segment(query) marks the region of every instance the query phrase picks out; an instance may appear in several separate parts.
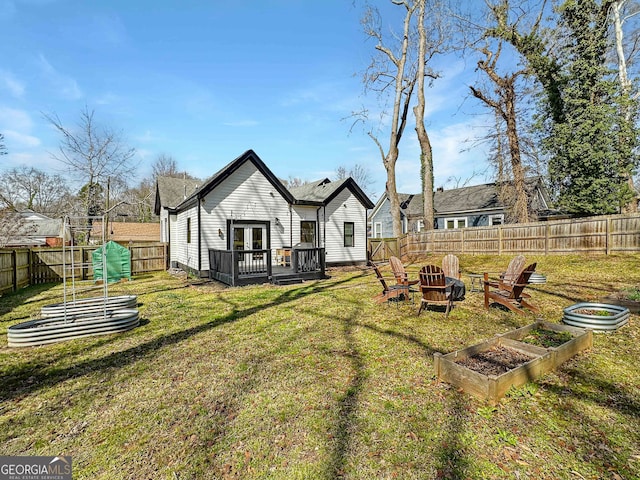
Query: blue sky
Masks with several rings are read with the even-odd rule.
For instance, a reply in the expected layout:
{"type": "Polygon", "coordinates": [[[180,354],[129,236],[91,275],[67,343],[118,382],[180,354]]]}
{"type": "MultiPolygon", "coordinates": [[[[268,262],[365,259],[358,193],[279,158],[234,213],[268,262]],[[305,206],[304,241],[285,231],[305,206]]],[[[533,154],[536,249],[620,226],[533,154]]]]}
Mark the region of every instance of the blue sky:
{"type": "MultiPolygon", "coordinates": [[[[135,0],[0,0],[0,126],[9,154],[0,158],[3,169],[25,164],[56,173],[64,167],[50,158],[60,141],[42,114],[55,114],[69,127],[76,123],[84,106],[94,110],[98,122],[123,131],[128,144],[137,150],[138,176],[129,182],[134,183],[150,173],[150,165],[160,153],[174,156],[180,168],[205,178],[249,148],[255,150],[276,175],[311,180],[332,175],[338,166],[365,165],[374,181],[374,200],[384,189],[386,177],[378,149],[361,127],[350,132],[350,114],[364,105],[376,109],[374,97],[364,98],[360,74],[370,60],[374,45],[364,37],[360,23],[363,5],[347,0],[292,0],[182,1],[178,2],[135,0]]],[[[452,176],[463,181],[486,167],[486,149],[465,142],[480,134],[486,119],[477,115],[477,104],[467,96],[473,68],[458,57],[448,57],[435,65],[442,76],[427,93],[428,130],[433,144],[436,185],[453,187],[452,176]]],[[[406,132],[397,169],[397,187],[400,192],[416,193],[420,191],[418,146],[412,124],[406,132]]],[[[491,180],[480,173],[469,183],[476,184],[491,180]]],[[[385,145],[387,135],[379,136],[385,145]]]]}

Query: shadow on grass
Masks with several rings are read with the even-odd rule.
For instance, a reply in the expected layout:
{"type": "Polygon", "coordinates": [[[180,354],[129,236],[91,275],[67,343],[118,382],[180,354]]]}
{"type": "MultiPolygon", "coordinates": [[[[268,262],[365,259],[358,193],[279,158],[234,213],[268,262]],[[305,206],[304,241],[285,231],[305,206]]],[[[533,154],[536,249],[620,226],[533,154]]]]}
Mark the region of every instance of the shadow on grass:
{"type": "MultiPolygon", "coordinates": [[[[160,336],[141,344],[98,358],[83,361],[65,368],[56,368],[51,366],[56,362],[49,357],[41,359],[38,363],[28,363],[12,368],[2,369],[2,377],[0,381],[0,400],[5,401],[24,396],[67,380],[84,376],[99,371],[108,371],[121,368],[142,361],[147,357],[152,357],[157,355],[165,348],[186,340],[194,336],[225,324],[232,323],[259,312],[264,309],[274,307],[297,300],[306,296],[332,289],[335,285],[352,281],[353,277],[341,282],[334,282],[324,285],[305,286],[298,289],[284,291],[269,303],[257,305],[246,309],[237,309],[220,318],[180,331],[160,336]]],[[[113,341],[109,339],[99,343],[113,341]]],[[[73,355],[78,352],[68,352],[73,355]]],[[[59,359],[66,354],[57,357],[59,359]]]]}
{"type": "MultiPolygon", "coordinates": [[[[0,308],[0,316],[8,314],[16,308],[28,302],[30,298],[40,295],[48,290],[60,285],[59,283],[44,283],[46,284],[33,285],[26,287],[14,292],[7,294],[1,296],[2,300],[0,308]]],[[[59,296],[55,295],[57,299],[59,296]]]]}
{"type": "Polygon", "coordinates": [[[466,406],[466,399],[463,394],[455,392],[453,396],[453,400],[446,412],[447,420],[445,427],[445,433],[436,452],[436,464],[437,478],[458,479],[467,478],[467,472],[471,464],[466,454],[464,442],[461,437],[466,428],[469,420],[469,412],[466,406]]]}
{"type": "Polygon", "coordinates": [[[632,446],[640,444],[640,399],[628,391],[601,377],[588,374],[576,369],[567,370],[571,376],[571,384],[566,386],[541,382],[544,388],[555,395],[561,405],[554,407],[573,420],[565,437],[573,440],[568,446],[576,451],[585,461],[592,464],[594,469],[603,473],[603,478],[615,473],[615,478],[638,478],[638,464],[631,456],[637,455],[637,450],[632,446]],[[616,422],[612,421],[611,416],[605,413],[595,417],[593,409],[585,409],[584,403],[590,404],[599,408],[614,411],[625,417],[622,421],[636,438],[623,437],[609,434],[611,429],[616,429],[616,422]],[[589,385],[588,392],[581,386],[589,385]]]}
{"type": "Polygon", "coordinates": [[[354,327],[357,325],[352,316],[343,321],[343,333],[346,343],[346,355],[350,360],[352,371],[351,379],[344,393],[339,400],[338,417],[334,432],[335,444],[332,450],[326,473],[326,478],[343,478],[345,474],[344,470],[345,462],[350,446],[355,418],[358,406],[358,399],[362,391],[365,380],[365,365],[353,334],[354,327]]]}

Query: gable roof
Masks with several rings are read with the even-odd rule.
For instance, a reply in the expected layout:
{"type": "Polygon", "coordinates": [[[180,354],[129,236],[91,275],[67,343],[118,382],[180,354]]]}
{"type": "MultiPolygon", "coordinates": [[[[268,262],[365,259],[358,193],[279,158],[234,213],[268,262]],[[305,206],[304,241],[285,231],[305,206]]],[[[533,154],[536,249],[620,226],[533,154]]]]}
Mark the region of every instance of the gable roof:
{"type": "MultiPolygon", "coordinates": [[[[447,190],[435,190],[434,195],[434,212],[436,216],[456,214],[461,214],[469,212],[486,211],[503,209],[504,205],[499,198],[496,182],[478,185],[458,188],[447,190]]],[[[422,194],[406,194],[398,193],[402,213],[410,217],[415,216],[422,216],[423,207],[422,194]]],[[[541,182],[540,177],[530,177],[525,180],[527,192],[531,195],[537,187],[539,188],[545,204],[549,203],[548,195],[541,182]]],[[[378,204],[388,199],[385,192],[378,204]]]]}
{"type": "Polygon", "coordinates": [[[295,204],[318,205],[326,205],[342,191],[346,188],[359,200],[366,209],[371,209],[375,206],[368,197],[351,177],[333,182],[327,178],[317,181],[308,183],[298,187],[291,188],[290,191],[296,200],[295,204]]]}
{"type": "Polygon", "coordinates": [[[271,171],[258,156],[252,149],[246,151],[241,155],[228,164],[208,179],[196,190],[179,204],[175,208],[180,209],[188,207],[211,191],[220,184],[245,163],[249,161],[261,172],[274,187],[289,203],[293,203],[294,199],[291,194],[282,183],[271,171]]]}
{"type": "Polygon", "coordinates": [[[271,171],[253,150],[247,150],[208,179],[190,195],[176,206],[176,210],[187,208],[218,186],[246,162],[251,162],[274,187],[288,203],[302,205],[324,205],[329,202],[345,188],[349,189],[367,209],[373,208],[373,204],[351,177],[338,182],[332,182],[327,178],[288,190],[284,185],[271,171]]]}
{"type": "MultiPolygon", "coordinates": [[[[504,208],[504,204],[498,199],[498,192],[495,183],[458,188],[449,190],[436,191],[434,194],[434,209],[436,214],[445,214],[471,211],[492,210],[504,208]]],[[[422,200],[422,194],[419,199],[422,200]]],[[[419,209],[422,210],[422,204],[419,209]]]]}
{"type": "Polygon", "coordinates": [[[197,189],[198,185],[202,183],[200,180],[171,177],[158,177],[156,185],[156,195],[154,211],[157,216],[162,208],[174,209],[197,189]]]}

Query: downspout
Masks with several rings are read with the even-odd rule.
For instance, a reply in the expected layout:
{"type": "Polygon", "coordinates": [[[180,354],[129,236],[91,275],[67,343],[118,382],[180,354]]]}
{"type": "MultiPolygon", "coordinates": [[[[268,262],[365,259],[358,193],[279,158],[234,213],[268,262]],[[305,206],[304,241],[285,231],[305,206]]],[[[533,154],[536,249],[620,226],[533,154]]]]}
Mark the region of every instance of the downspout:
{"type": "MultiPolygon", "coordinates": [[[[320,209],[323,207],[318,207],[316,210],[316,225],[318,225],[318,240],[317,238],[316,243],[315,247],[320,249],[320,209]]],[[[324,238],[324,222],[322,222],[322,238],[324,238]]]]}
{"type": "Polygon", "coordinates": [[[292,250],[293,246],[293,242],[292,223],[292,205],[293,204],[289,203],[289,210],[290,228],[289,227],[290,235],[290,239],[289,246],[292,250]]]}
{"type": "Polygon", "coordinates": [[[198,198],[197,202],[197,206],[198,232],[198,277],[200,277],[201,273],[201,266],[202,266],[201,262],[202,258],[201,245],[201,209],[200,205],[202,199],[198,198]]]}

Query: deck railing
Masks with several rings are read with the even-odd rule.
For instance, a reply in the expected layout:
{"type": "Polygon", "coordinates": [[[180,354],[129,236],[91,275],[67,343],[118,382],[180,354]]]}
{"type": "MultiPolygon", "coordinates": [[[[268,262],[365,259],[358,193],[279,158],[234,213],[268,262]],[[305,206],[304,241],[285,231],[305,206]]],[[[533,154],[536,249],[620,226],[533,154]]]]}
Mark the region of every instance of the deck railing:
{"type": "MultiPolygon", "coordinates": [[[[273,258],[271,250],[223,250],[209,249],[209,277],[230,285],[238,285],[271,281],[274,274],[273,267],[273,258]]],[[[325,257],[323,248],[291,249],[291,263],[286,269],[282,267],[278,268],[282,275],[299,275],[303,276],[311,274],[323,277],[325,273],[325,257]]]]}
{"type": "Polygon", "coordinates": [[[297,248],[292,250],[292,265],[294,273],[319,272],[324,276],[325,270],[324,248],[297,248]]]}

